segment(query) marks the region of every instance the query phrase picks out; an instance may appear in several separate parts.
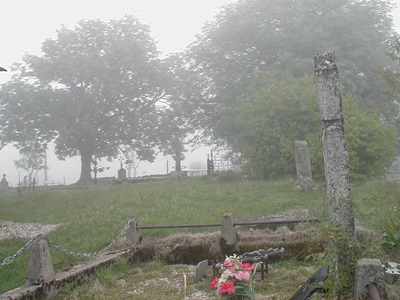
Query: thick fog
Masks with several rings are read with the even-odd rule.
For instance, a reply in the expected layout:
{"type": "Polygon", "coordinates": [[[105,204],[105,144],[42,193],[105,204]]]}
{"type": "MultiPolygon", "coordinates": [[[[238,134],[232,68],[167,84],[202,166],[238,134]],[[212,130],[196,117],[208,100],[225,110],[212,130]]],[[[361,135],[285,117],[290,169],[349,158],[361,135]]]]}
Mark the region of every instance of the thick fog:
{"type": "MultiPolygon", "coordinates": [[[[41,46],[46,38],[55,38],[57,29],[63,25],[73,28],[81,19],[100,19],[104,21],[121,18],[126,14],[133,15],[139,18],[142,23],[149,25],[153,36],[158,43],[158,49],[165,54],[182,51],[186,46],[194,40],[196,34],[200,33],[202,26],[206,20],[211,20],[219,10],[221,5],[233,2],[235,0],[211,0],[197,1],[177,0],[165,1],[159,0],[145,1],[135,0],[131,1],[119,0],[110,2],[104,1],[77,1],[57,2],[49,0],[37,1],[21,0],[23,1],[10,1],[2,6],[2,17],[0,23],[2,42],[0,61],[0,66],[6,68],[10,72],[0,72],[0,84],[5,82],[11,78],[10,68],[13,63],[20,62],[22,56],[26,53],[40,55],[41,46]]],[[[59,161],[49,148],[47,159],[48,169],[47,175],[49,183],[71,184],[79,180],[80,170],[80,157],[71,158],[64,161],[59,161]]],[[[0,151],[0,173],[7,175],[7,179],[12,186],[16,186],[20,177],[21,181],[26,174],[21,170],[20,172],[15,168],[14,161],[19,158],[18,150],[9,145],[0,151]]],[[[153,174],[166,174],[168,166],[170,172],[173,165],[173,158],[160,155],[154,163],[140,162],[137,172],[138,176],[153,174]]],[[[206,163],[207,154],[211,148],[203,148],[192,152],[188,152],[182,166],[190,167],[190,164],[202,162],[206,163]]],[[[118,159],[113,163],[105,161],[100,164],[107,169],[98,176],[116,176],[120,165],[118,159]]],[[[39,172],[39,184],[43,183],[44,177],[44,171],[39,172]]]]}

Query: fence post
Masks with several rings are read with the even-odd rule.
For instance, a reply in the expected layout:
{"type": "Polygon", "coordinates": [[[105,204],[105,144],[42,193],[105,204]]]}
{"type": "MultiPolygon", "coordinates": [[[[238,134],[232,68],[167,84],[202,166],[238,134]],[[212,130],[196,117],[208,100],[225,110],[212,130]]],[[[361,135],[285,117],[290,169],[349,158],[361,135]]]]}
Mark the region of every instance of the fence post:
{"type": "Polygon", "coordinates": [[[142,238],[141,234],[140,234],[138,229],[137,220],[134,218],[133,218],[129,220],[129,222],[128,227],[126,231],[126,238],[136,246],[141,244],[142,238]]]}
{"type": "Polygon", "coordinates": [[[30,285],[38,285],[43,283],[47,283],[54,279],[54,272],[53,265],[51,260],[49,248],[47,240],[43,238],[39,238],[30,246],[29,253],[28,279],[27,282],[30,285]]]}
{"type": "Polygon", "coordinates": [[[222,225],[222,229],[220,241],[220,245],[222,254],[227,255],[231,255],[235,252],[236,248],[236,244],[239,238],[234,226],[234,223],[233,216],[231,213],[227,213],[223,215],[222,225]]]}

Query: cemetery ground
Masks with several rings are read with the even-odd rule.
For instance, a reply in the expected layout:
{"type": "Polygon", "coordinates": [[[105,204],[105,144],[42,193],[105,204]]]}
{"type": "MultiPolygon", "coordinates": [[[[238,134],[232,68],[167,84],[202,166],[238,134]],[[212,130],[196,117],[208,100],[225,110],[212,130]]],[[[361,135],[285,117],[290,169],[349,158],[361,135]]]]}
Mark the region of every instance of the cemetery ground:
{"type": "MultiPolygon", "coordinates": [[[[130,217],[135,217],[140,226],[184,224],[220,223],[224,213],[232,213],[236,221],[260,220],[272,215],[289,216],[298,212],[311,218],[327,218],[327,198],[323,182],[317,184],[318,188],[306,191],[295,190],[295,180],[287,179],[270,181],[245,180],[234,176],[219,176],[211,178],[169,180],[109,186],[88,187],[84,189],[38,190],[31,192],[0,194],[0,221],[59,225],[47,234],[48,238],[69,250],[81,253],[91,253],[103,248],[116,238],[130,217]]],[[[122,260],[108,268],[101,269],[88,281],[75,288],[66,288],[58,299],[215,299],[208,286],[211,278],[195,283],[195,266],[188,264],[169,264],[159,254],[149,261],[140,259],[122,260]]],[[[353,183],[353,197],[357,227],[363,228],[363,237],[355,254],[361,257],[379,258],[384,263],[390,261],[400,262],[400,184],[383,181],[365,181],[353,183]]],[[[300,224],[293,230],[308,237],[307,245],[294,256],[283,256],[271,262],[266,280],[256,282],[256,293],[263,296],[255,299],[288,299],[320,266],[330,263],[330,258],[324,251],[313,253],[309,248],[322,239],[327,240],[330,234],[326,227],[326,222],[318,224],[300,224]],[[305,233],[310,229],[320,232],[311,238],[305,233]]],[[[10,264],[0,269],[0,294],[26,283],[28,255],[25,251],[10,264]]],[[[216,228],[181,228],[177,229],[140,229],[144,243],[156,244],[166,237],[181,234],[210,236],[215,234],[216,228]]],[[[0,238],[0,263],[7,257],[14,254],[30,240],[26,238],[15,237],[0,238]]],[[[51,257],[56,273],[87,261],[51,249],[51,257]]],[[[290,239],[289,229],[282,228],[269,233],[271,238],[290,239]]],[[[400,283],[389,286],[392,299],[400,299],[400,283]]],[[[122,241],[115,246],[113,250],[130,247],[122,241]]],[[[239,228],[254,233],[257,229],[239,228]]],[[[213,276],[209,267],[208,275],[213,276]]]]}

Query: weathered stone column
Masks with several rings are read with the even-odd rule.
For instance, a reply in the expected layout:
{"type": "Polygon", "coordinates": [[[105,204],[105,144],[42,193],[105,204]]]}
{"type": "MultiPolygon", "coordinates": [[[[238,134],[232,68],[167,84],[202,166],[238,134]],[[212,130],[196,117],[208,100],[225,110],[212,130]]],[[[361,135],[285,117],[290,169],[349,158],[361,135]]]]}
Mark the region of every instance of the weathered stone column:
{"type": "Polygon", "coordinates": [[[297,176],[300,188],[304,190],[310,189],[314,187],[312,176],[311,166],[309,153],[308,146],[306,141],[295,141],[295,157],[297,176]]]}
{"type": "Polygon", "coordinates": [[[31,246],[29,250],[29,255],[28,278],[27,283],[31,285],[38,285],[43,283],[47,283],[54,279],[54,272],[53,265],[51,260],[50,253],[47,241],[44,239],[37,239],[31,246]]]}
{"type": "Polygon", "coordinates": [[[385,297],[384,299],[388,299],[388,292],[386,282],[385,283],[384,267],[379,259],[372,259],[364,258],[357,261],[355,277],[354,300],[365,299],[368,295],[368,285],[375,284],[380,296],[385,297]]]}
{"type": "Polygon", "coordinates": [[[221,251],[223,255],[229,255],[227,256],[234,254],[235,251],[237,247],[238,235],[235,229],[234,224],[233,216],[231,213],[227,213],[223,215],[220,243],[221,251]]]}
{"type": "Polygon", "coordinates": [[[334,53],[326,53],[318,55],[314,58],[316,79],[315,80],[317,91],[318,103],[323,131],[323,141],[325,169],[327,192],[329,203],[329,218],[343,226],[353,237],[355,232],[354,221],[353,204],[350,197],[351,189],[348,154],[346,147],[341,97],[337,66],[336,68],[334,53]]]}

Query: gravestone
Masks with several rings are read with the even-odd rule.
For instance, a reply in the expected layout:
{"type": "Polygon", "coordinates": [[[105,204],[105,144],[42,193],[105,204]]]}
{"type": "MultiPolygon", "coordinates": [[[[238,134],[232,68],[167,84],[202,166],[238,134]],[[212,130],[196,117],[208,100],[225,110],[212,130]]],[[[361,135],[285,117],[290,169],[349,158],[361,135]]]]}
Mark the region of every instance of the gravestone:
{"type": "Polygon", "coordinates": [[[6,174],[3,174],[3,177],[0,182],[0,191],[7,191],[9,187],[8,181],[6,179],[6,174]]]}
{"type": "Polygon", "coordinates": [[[199,262],[196,267],[196,276],[195,281],[196,283],[200,281],[200,280],[205,278],[206,277],[206,273],[208,268],[208,260],[202,260],[204,261],[199,262]]]}
{"type": "Polygon", "coordinates": [[[297,177],[299,185],[302,190],[306,190],[314,188],[314,183],[313,183],[311,166],[309,153],[308,146],[306,141],[295,141],[295,157],[297,177]]]}
{"type": "Polygon", "coordinates": [[[121,162],[121,166],[119,170],[118,171],[118,178],[119,180],[123,180],[127,179],[127,172],[125,168],[124,169],[121,162]]]}
{"type": "Polygon", "coordinates": [[[317,90],[318,104],[323,132],[323,138],[324,160],[327,192],[329,204],[329,218],[342,226],[351,236],[355,236],[353,205],[350,195],[351,191],[349,163],[344,130],[344,120],[343,115],[338,72],[335,62],[335,58],[334,53],[325,53],[317,55],[314,59],[316,80],[315,78],[315,82],[317,90]]]}

